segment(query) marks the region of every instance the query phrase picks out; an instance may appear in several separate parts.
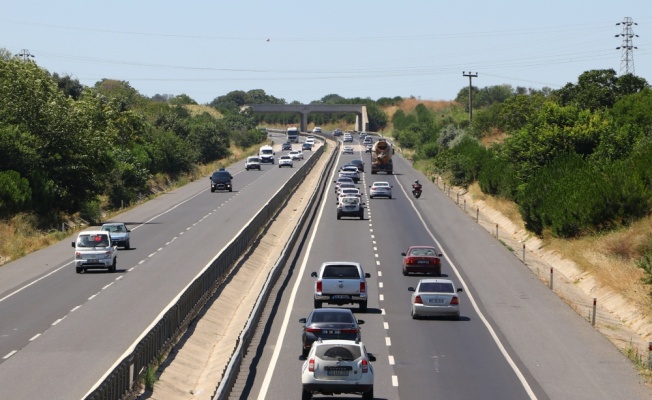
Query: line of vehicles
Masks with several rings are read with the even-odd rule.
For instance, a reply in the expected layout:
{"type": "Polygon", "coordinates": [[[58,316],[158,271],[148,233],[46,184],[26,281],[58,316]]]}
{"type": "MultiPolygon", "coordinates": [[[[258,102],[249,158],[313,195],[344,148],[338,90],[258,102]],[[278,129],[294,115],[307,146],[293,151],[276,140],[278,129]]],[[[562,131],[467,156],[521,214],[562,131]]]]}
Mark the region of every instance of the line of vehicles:
{"type": "MultiPolygon", "coordinates": [[[[362,263],[350,261],[323,262],[319,270],[311,273],[311,277],[315,278],[313,290],[313,309],[308,316],[298,320],[303,324],[302,339],[302,400],[308,400],[316,393],[325,395],[342,394],[358,394],[364,399],[374,399],[374,370],[371,362],[375,361],[375,356],[367,351],[363,343],[361,327],[365,321],[357,319],[351,308],[336,307],[357,303],[359,312],[368,312],[368,288],[367,279],[372,277],[363,270],[362,263]]],[[[413,319],[429,317],[447,317],[457,321],[460,317],[459,306],[459,294],[462,288],[456,288],[452,280],[442,277],[442,254],[433,246],[420,245],[409,247],[401,256],[403,260],[401,267],[403,276],[414,274],[432,275],[434,277],[420,279],[416,286],[407,288],[411,293],[410,314],[413,319]]],[[[364,160],[354,160],[340,167],[334,186],[337,204],[337,219],[344,217],[364,218],[363,193],[357,185],[364,180],[364,160]]],[[[375,142],[368,136],[362,140],[367,140],[372,148],[370,174],[384,172],[389,175],[393,174],[392,156],[394,152],[390,144],[384,139],[379,139],[375,142]]],[[[370,199],[381,197],[392,199],[392,184],[387,181],[375,181],[369,187],[368,195],[370,199]]],[[[343,154],[353,154],[353,147],[343,146],[343,154]]],[[[342,141],[346,143],[350,141],[344,132],[342,141]]]]}

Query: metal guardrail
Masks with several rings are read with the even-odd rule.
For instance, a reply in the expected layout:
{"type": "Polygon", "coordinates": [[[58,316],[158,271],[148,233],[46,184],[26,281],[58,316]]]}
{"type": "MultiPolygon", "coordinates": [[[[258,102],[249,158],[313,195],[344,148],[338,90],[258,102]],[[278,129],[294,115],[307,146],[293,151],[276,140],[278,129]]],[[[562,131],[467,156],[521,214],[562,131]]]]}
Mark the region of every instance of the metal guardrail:
{"type": "Polygon", "coordinates": [[[266,303],[275,284],[290,256],[292,250],[299,238],[302,230],[311,213],[311,207],[325,195],[325,190],[319,190],[326,182],[328,172],[337,159],[339,143],[336,150],[332,153],[313,193],[297,224],[293,230],[288,241],[284,247],[279,258],[271,270],[247,322],[238,339],[237,345],[218,387],[217,387],[212,400],[227,400],[236,381],[243,360],[247,354],[247,350],[255,333],[256,327],[258,325],[266,303]]]}
{"type": "Polygon", "coordinates": [[[118,362],[115,368],[107,374],[101,384],[91,389],[85,400],[118,400],[128,395],[145,372],[148,366],[173,345],[204,306],[227,276],[232,267],[257,239],[261,231],[273,218],[317,161],[323,152],[323,145],[315,153],[316,157],[310,157],[243,228],[235,238],[225,246],[201,275],[180,295],[179,300],[168,309],[160,320],[128,351],[128,355],[118,362]]]}

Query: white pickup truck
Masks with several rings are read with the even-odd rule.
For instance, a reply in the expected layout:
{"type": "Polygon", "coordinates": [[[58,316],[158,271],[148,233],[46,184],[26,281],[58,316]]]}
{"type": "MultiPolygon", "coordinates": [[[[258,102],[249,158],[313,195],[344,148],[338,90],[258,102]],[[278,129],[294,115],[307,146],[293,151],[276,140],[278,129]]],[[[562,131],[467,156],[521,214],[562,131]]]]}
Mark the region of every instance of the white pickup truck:
{"type": "Polygon", "coordinates": [[[112,242],[109,232],[99,230],[97,231],[84,231],[79,233],[76,241],[72,242],[72,245],[75,249],[75,256],[74,260],[76,272],[80,273],[88,269],[105,269],[111,272],[115,272],[117,263],[117,243],[112,242]]]}
{"type": "Polygon", "coordinates": [[[360,311],[367,312],[367,287],[366,278],[370,278],[370,273],[364,273],[361,263],[344,261],[324,262],[318,272],[312,272],[311,277],[317,278],[314,287],[314,308],[321,308],[323,303],[340,305],[349,304],[359,304],[360,311]]]}

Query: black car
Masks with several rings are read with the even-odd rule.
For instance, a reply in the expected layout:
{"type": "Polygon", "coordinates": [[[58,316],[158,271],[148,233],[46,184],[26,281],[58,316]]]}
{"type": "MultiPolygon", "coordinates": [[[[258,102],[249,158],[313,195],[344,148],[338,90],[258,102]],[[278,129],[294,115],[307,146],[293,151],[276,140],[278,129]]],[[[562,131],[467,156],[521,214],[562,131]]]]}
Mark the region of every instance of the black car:
{"type": "Polygon", "coordinates": [[[213,173],[210,178],[211,183],[210,190],[211,192],[215,192],[216,190],[220,190],[232,192],[232,185],[231,181],[233,178],[229,172],[223,168],[213,173]]]}
{"type": "Polygon", "coordinates": [[[290,142],[286,142],[282,144],[282,150],[292,150],[292,143],[290,142]]]}
{"type": "Polygon", "coordinates": [[[360,172],[364,172],[364,163],[363,161],[359,159],[355,159],[348,163],[356,166],[360,172]]]}
{"type": "Polygon", "coordinates": [[[326,340],[338,339],[343,340],[361,340],[361,334],[359,325],[365,324],[363,320],[357,320],[350,309],[344,308],[319,308],[312,311],[308,317],[299,319],[299,322],[304,323],[302,338],[302,356],[307,356],[313,343],[319,339],[326,340]]]}

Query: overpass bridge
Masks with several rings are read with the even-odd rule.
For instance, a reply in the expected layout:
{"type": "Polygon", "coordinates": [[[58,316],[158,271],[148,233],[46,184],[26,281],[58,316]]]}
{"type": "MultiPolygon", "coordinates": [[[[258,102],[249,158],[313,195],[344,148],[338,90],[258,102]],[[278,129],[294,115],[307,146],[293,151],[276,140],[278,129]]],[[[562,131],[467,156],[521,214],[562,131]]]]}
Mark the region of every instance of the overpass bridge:
{"type": "Polygon", "coordinates": [[[248,106],[254,113],[295,113],[300,114],[301,118],[300,127],[300,131],[307,132],[308,116],[311,113],[352,113],[356,114],[356,121],[355,126],[357,131],[367,131],[369,122],[365,105],[337,105],[315,104],[301,104],[287,105],[265,104],[252,104],[248,106]]]}

